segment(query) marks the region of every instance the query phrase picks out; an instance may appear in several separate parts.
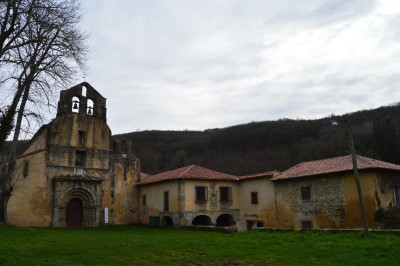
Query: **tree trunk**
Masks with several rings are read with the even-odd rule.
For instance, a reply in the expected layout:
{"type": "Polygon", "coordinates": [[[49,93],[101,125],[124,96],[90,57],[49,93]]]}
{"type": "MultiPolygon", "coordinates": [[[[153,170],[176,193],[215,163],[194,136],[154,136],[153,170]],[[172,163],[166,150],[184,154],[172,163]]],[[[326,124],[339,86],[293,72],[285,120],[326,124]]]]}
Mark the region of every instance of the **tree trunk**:
{"type": "Polygon", "coordinates": [[[8,165],[6,169],[2,169],[0,173],[1,182],[0,201],[0,223],[8,224],[7,212],[7,208],[8,202],[11,196],[11,193],[13,188],[11,183],[15,168],[16,164],[17,148],[17,144],[20,132],[22,122],[23,114],[27,100],[28,99],[31,82],[28,81],[24,86],[25,88],[21,90],[24,92],[20,107],[18,111],[17,121],[16,123],[13,140],[11,144],[8,165]]]}
{"type": "Polygon", "coordinates": [[[8,224],[7,210],[7,206],[9,199],[11,195],[10,192],[5,189],[1,189],[0,192],[0,224],[8,224]]]}

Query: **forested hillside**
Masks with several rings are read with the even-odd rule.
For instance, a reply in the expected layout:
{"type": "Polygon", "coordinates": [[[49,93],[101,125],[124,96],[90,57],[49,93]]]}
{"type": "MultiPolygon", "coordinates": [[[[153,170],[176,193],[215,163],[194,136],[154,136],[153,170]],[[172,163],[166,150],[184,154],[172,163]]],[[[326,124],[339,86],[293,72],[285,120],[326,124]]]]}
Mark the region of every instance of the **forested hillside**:
{"type": "MultiPolygon", "coordinates": [[[[143,172],[153,174],[186,165],[195,164],[215,170],[238,175],[242,175],[272,170],[284,170],[300,162],[348,154],[348,149],[344,124],[340,116],[331,115],[330,117],[314,120],[300,120],[282,119],[275,121],[256,122],[219,129],[211,129],[203,131],[149,131],[135,132],[113,136],[113,138],[125,137],[134,143],[136,155],[140,158],[143,172]],[[337,126],[332,125],[333,121],[339,122],[337,126]]],[[[360,111],[346,115],[352,127],[357,154],[400,164],[400,103],[393,105],[371,110],[360,111]]]]}

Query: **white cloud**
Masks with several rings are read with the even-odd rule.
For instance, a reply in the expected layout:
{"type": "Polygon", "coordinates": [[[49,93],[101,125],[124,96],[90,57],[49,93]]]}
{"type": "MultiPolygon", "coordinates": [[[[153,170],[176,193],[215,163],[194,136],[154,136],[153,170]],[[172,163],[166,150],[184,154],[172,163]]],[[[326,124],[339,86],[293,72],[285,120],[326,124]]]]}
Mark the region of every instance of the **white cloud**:
{"type": "Polygon", "coordinates": [[[83,26],[91,33],[90,43],[93,50],[89,64],[90,71],[86,79],[108,99],[108,121],[114,133],[130,132],[139,129],[202,129],[227,126],[246,122],[276,119],[284,117],[318,118],[334,113],[339,114],[388,104],[399,98],[398,82],[400,32],[398,28],[400,6],[394,1],[336,0],[316,1],[210,1],[97,1],[83,0],[84,16],[83,26]]]}

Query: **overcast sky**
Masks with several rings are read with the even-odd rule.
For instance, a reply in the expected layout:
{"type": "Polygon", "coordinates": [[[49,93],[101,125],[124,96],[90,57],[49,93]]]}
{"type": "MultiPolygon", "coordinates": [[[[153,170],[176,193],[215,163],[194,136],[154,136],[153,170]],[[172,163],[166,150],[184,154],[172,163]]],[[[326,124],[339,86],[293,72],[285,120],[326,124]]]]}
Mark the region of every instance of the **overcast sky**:
{"type": "Polygon", "coordinates": [[[219,0],[198,1],[102,0],[82,0],[83,17],[82,28],[89,33],[91,51],[85,79],[107,99],[108,121],[113,134],[152,129],[169,130],[199,130],[224,127],[254,121],[275,120],[281,118],[317,118],[387,105],[400,101],[400,0],[308,0],[304,1],[292,0],[219,0]]]}

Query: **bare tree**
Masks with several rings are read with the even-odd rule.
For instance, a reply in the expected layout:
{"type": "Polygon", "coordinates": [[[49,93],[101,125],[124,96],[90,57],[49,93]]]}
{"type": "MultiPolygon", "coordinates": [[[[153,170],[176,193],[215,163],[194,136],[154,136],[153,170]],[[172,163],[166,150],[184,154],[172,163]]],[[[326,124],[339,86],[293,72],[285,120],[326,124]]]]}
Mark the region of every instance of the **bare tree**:
{"type": "MultiPolygon", "coordinates": [[[[0,120],[0,131],[3,131],[0,141],[5,141],[11,129],[15,131],[8,155],[8,161],[5,168],[0,169],[0,223],[7,223],[7,204],[12,192],[11,182],[16,163],[17,143],[21,130],[22,121],[26,113],[27,106],[37,106],[43,103],[49,106],[52,96],[53,88],[65,87],[77,72],[78,67],[82,67],[87,50],[86,35],[79,30],[78,25],[80,19],[79,6],[76,0],[30,0],[36,4],[30,11],[29,19],[30,21],[19,35],[17,43],[22,44],[8,50],[6,58],[3,57],[3,62],[7,64],[9,68],[8,84],[12,84],[15,93],[12,102],[0,120]],[[14,127],[13,123],[16,115],[16,122],[14,127]]],[[[37,113],[31,113],[37,117],[37,113]]]]}

